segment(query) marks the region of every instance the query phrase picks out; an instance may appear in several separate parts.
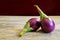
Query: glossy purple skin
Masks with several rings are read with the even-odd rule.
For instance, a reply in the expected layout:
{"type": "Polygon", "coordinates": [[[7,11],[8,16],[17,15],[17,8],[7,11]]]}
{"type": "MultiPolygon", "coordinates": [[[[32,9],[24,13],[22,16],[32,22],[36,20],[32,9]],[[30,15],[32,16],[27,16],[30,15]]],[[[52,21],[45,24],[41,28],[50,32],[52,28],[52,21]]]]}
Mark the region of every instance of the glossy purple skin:
{"type": "Polygon", "coordinates": [[[40,26],[40,20],[37,18],[32,18],[27,22],[30,22],[30,27],[34,29],[32,30],[30,31],[36,31],[40,26]]]}
{"type": "Polygon", "coordinates": [[[49,18],[43,18],[41,22],[43,32],[48,33],[52,32],[55,28],[55,24],[53,20],[49,18]]]}

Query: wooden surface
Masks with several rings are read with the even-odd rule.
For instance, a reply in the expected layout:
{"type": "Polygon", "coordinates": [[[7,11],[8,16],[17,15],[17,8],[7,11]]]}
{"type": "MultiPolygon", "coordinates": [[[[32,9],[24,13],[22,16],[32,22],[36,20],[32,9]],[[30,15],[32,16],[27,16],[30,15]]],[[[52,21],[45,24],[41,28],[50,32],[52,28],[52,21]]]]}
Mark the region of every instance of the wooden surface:
{"type": "Polygon", "coordinates": [[[56,26],[54,31],[50,33],[42,33],[41,31],[39,32],[30,32],[26,33],[21,37],[18,36],[18,33],[23,27],[26,22],[27,21],[29,21],[27,20],[33,17],[39,18],[39,16],[0,16],[0,40],[60,40],[60,16],[48,16],[51,17],[55,22],[56,26]]]}

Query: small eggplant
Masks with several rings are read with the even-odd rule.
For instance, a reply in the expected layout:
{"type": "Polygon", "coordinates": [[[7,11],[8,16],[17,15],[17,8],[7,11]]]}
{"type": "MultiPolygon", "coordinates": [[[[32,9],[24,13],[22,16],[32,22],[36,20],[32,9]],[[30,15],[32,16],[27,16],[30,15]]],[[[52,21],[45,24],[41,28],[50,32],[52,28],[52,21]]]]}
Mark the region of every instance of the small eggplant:
{"type": "Polygon", "coordinates": [[[25,23],[27,24],[25,24],[23,29],[19,32],[19,36],[21,36],[25,33],[31,31],[36,31],[40,26],[40,22],[38,18],[32,18],[28,20],[29,21],[25,23]]]}
{"type": "Polygon", "coordinates": [[[28,22],[30,23],[30,27],[34,29],[32,30],[30,31],[36,31],[40,26],[40,20],[37,18],[31,18],[28,22]]]}
{"type": "Polygon", "coordinates": [[[35,6],[40,15],[41,25],[42,31],[46,33],[48,33],[52,32],[55,28],[55,22],[50,18],[40,9],[38,5],[34,5],[34,8],[35,6]]]}

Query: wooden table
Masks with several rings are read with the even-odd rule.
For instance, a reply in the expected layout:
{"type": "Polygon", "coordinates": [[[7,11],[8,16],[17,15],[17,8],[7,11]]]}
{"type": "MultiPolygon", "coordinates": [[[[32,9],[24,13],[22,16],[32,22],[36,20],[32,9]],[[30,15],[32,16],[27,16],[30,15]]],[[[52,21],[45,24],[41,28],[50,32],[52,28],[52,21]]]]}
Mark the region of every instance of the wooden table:
{"type": "Polygon", "coordinates": [[[55,22],[56,26],[54,31],[50,33],[46,33],[38,32],[30,32],[26,33],[21,37],[18,36],[18,32],[22,29],[24,25],[30,18],[34,17],[39,18],[39,16],[0,16],[0,40],[60,40],[60,16],[48,16],[51,17],[55,22]]]}

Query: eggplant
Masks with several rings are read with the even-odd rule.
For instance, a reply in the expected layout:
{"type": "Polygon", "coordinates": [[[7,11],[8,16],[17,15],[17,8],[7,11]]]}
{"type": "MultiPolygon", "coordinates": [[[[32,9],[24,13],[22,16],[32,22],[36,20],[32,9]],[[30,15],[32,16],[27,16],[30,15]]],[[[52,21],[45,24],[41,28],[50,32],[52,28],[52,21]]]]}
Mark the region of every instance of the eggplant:
{"type": "Polygon", "coordinates": [[[30,23],[30,27],[34,29],[32,30],[30,31],[36,31],[40,26],[40,20],[37,18],[31,18],[28,22],[30,23]]]}
{"type": "Polygon", "coordinates": [[[46,33],[48,33],[52,32],[55,28],[55,24],[54,20],[53,20],[49,17],[40,9],[38,5],[34,5],[34,8],[35,6],[37,10],[40,15],[41,27],[42,31],[46,33]]]}
{"type": "Polygon", "coordinates": [[[25,33],[31,31],[36,31],[40,26],[40,20],[37,18],[32,18],[28,20],[21,31],[19,32],[19,36],[21,36],[25,33]]]}

